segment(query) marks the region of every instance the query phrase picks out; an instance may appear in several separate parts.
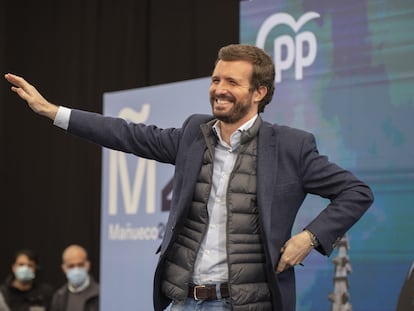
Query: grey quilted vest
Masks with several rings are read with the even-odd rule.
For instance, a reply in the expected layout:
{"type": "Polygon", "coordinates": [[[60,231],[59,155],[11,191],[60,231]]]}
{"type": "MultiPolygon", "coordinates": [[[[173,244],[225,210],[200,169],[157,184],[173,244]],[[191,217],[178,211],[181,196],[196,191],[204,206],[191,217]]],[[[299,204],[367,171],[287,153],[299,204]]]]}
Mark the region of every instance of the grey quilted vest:
{"type": "MultiPolygon", "coordinates": [[[[260,233],[261,232],[256,197],[257,133],[262,120],[258,117],[253,126],[241,134],[241,144],[238,156],[229,181],[227,196],[227,255],[228,261],[230,294],[233,310],[238,311],[256,311],[272,310],[270,293],[267,282],[264,250],[260,233]]],[[[168,252],[163,276],[162,289],[165,295],[174,300],[182,301],[187,297],[189,284],[191,280],[195,261],[198,250],[207,229],[208,221],[207,203],[211,187],[213,167],[214,149],[217,140],[212,131],[214,120],[201,126],[206,142],[207,147],[204,153],[204,160],[197,181],[192,204],[177,239],[168,252]]]]}

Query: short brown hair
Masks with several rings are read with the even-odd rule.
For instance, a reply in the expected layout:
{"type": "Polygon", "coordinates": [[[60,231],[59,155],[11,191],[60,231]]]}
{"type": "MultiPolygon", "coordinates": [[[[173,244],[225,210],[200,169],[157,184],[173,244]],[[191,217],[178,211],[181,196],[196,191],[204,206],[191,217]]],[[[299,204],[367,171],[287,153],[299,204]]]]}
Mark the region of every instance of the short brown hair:
{"type": "Polygon", "coordinates": [[[218,53],[218,57],[216,63],[221,60],[226,61],[232,61],[241,60],[250,62],[253,66],[253,71],[250,83],[254,89],[258,89],[261,85],[267,87],[267,93],[260,103],[259,102],[258,113],[263,112],[265,107],[271,100],[273,96],[275,87],[274,88],[275,70],[273,60],[268,54],[261,49],[253,45],[237,44],[231,44],[221,48],[218,53]]]}

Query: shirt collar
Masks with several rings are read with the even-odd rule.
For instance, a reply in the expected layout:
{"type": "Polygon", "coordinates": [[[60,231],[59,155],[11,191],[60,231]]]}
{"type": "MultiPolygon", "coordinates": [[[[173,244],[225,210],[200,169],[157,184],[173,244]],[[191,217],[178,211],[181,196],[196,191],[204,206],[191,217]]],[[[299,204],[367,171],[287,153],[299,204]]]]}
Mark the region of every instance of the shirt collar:
{"type": "Polygon", "coordinates": [[[243,124],[239,127],[238,131],[241,131],[242,132],[247,130],[252,127],[258,116],[258,114],[257,114],[254,116],[249,120],[243,124]]]}
{"type": "Polygon", "coordinates": [[[82,291],[87,288],[90,284],[90,277],[88,276],[85,281],[84,283],[77,287],[73,287],[69,282],[68,284],[68,288],[71,293],[77,293],[82,291]]]}
{"type": "Polygon", "coordinates": [[[232,133],[230,137],[231,147],[225,142],[222,140],[221,135],[219,123],[220,121],[218,120],[215,122],[212,128],[219,140],[222,145],[229,147],[233,150],[237,148],[240,144],[241,133],[247,130],[252,127],[258,116],[258,114],[257,114],[240,126],[236,131],[232,133]]]}

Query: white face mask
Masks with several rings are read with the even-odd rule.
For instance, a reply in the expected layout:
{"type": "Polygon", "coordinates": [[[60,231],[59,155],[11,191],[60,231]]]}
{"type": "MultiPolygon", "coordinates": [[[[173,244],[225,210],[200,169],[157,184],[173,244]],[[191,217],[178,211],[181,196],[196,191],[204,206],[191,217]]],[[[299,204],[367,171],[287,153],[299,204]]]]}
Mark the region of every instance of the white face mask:
{"type": "Polygon", "coordinates": [[[86,268],[82,267],[76,267],[68,270],[66,274],[68,281],[72,286],[77,287],[81,285],[86,281],[88,274],[86,268]]]}
{"type": "Polygon", "coordinates": [[[29,266],[25,265],[20,265],[22,266],[18,266],[15,272],[15,278],[18,280],[22,282],[26,282],[31,281],[35,278],[35,273],[29,266]]]}

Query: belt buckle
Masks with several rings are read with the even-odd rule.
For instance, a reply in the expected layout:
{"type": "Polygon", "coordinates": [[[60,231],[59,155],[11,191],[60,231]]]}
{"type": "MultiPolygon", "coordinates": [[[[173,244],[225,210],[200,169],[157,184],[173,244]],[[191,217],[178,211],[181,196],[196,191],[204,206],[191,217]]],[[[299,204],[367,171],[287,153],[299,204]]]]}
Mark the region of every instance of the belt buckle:
{"type": "Polygon", "coordinates": [[[195,287],[194,285],[193,292],[194,298],[196,301],[200,300],[197,296],[197,289],[200,288],[204,288],[207,286],[203,285],[196,285],[195,287]]]}

